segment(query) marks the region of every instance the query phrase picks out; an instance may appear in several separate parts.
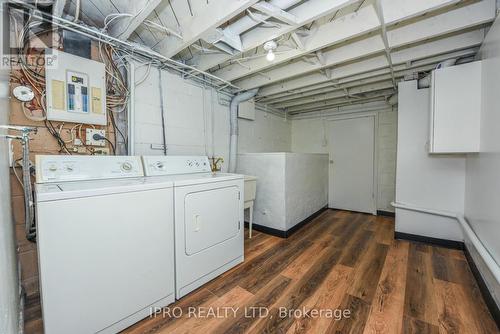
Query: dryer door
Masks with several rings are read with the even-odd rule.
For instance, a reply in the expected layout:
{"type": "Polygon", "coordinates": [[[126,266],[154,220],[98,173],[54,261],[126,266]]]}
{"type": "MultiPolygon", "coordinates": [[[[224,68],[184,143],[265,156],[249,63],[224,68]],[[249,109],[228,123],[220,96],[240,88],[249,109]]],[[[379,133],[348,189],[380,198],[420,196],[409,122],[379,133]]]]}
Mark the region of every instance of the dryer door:
{"type": "Polygon", "coordinates": [[[210,247],[215,246],[237,236],[240,228],[239,215],[239,189],[234,186],[220,188],[189,193],[185,196],[185,218],[184,223],[186,245],[185,246],[185,251],[188,256],[193,255],[210,247]]]}
{"type": "Polygon", "coordinates": [[[179,298],[243,261],[243,200],[242,196],[243,186],[243,178],[229,181],[214,182],[210,183],[175,187],[175,219],[176,297],[179,298]]]}

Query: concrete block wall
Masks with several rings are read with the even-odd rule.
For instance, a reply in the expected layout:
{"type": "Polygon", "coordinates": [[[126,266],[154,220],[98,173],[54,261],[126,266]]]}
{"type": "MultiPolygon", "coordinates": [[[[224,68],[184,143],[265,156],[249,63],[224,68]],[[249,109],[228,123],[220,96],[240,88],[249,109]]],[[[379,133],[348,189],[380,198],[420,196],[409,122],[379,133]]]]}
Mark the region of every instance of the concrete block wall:
{"type": "MultiPolygon", "coordinates": [[[[376,141],[378,157],[377,160],[378,171],[377,178],[378,183],[377,208],[379,210],[394,212],[394,208],[390,204],[395,198],[396,153],[397,145],[397,111],[391,109],[378,112],[377,119],[378,128],[376,141]]],[[[324,137],[328,140],[329,121],[318,118],[313,118],[309,119],[298,119],[292,121],[292,135],[291,146],[292,152],[303,153],[329,153],[328,142],[325,146],[324,137]]]]}
{"type": "Polygon", "coordinates": [[[387,211],[394,211],[394,209],[391,205],[395,198],[396,177],[397,137],[397,112],[393,111],[383,112],[378,114],[378,134],[377,138],[378,154],[378,186],[377,209],[387,211]]]}
{"type": "MultiPolygon", "coordinates": [[[[220,94],[214,90],[184,79],[177,75],[166,71],[162,71],[163,98],[165,117],[165,129],[167,148],[167,154],[178,155],[185,155],[189,154],[215,156],[224,158],[223,170],[227,170],[229,150],[229,112],[228,97],[220,94]]],[[[136,149],[135,154],[142,155],[163,155],[161,150],[152,148],[151,144],[159,146],[163,143],[162,133],[159,82],[159,75],[157,69],[152,69],[146,81],[142,84],[136,87],[135,120],[135,141],[136,149]]],[[[250,152],[267,152],[290,151],[291,145],[291,122],[282,117],[264,111],[256,110],[256,117],[254,121],[239,119],[239,151],[243,153],[250,152]]],[[[147,68],[143,67],[137,70],[137,77],[142,77],[147,68]]]]}

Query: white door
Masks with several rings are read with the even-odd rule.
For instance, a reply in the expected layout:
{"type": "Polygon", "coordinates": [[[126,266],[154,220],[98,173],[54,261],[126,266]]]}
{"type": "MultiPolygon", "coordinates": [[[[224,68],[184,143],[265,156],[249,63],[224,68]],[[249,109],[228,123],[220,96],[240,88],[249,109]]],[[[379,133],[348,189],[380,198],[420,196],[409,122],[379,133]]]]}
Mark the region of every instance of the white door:
{"type": "Polygon", "coordinates": [[[342,209],[361,212],[375,213],[374,164],[375,151],[374,153],[375,120],[374,116],[337,120],[330,122],[329,133],[329,153],[330,157],[329,178],[329,208],[342,209]]]}

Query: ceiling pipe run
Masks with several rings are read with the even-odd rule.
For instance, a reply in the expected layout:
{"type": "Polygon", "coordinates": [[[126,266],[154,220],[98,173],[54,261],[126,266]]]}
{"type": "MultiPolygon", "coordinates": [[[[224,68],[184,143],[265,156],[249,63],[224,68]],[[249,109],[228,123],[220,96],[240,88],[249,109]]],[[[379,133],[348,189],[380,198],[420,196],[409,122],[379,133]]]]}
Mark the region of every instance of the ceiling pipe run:
{"type": "Polygon", "coordinates": [[[237,160],[238,140],[239,131],[238,128],[238,118],[237,120],[238,112],[238,106],[239,104],[252,98],[256,95],[259,89],[257,88],[239,94],[233,97],[230,103],[230,136],[229,159],[229,173],[236,173],[237,160]]]}
{"type": "MultiPolygon", "coordinates": [[[[431,74],[428,75],[418,80],[418,89],[429,88],[431,84],[431,74]]],[[[435,69],[439,69],[453,66],[457,63],[457,59],[448,59],[438,64],[435,69]]]]}

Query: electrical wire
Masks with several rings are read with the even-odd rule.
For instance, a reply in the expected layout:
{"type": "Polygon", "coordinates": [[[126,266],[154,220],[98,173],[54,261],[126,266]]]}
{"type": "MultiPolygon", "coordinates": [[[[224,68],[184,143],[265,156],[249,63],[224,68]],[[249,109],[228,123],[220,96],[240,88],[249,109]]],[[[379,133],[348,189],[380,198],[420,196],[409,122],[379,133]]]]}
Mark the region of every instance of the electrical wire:
{"type": "Polygon", "coordinates": [[[115,146],[108,138],[102,136],[102,139],[109,143],[110,147],[111,146],[113,153],[113,155],[116,155],[116,151],[115,146]]]}

